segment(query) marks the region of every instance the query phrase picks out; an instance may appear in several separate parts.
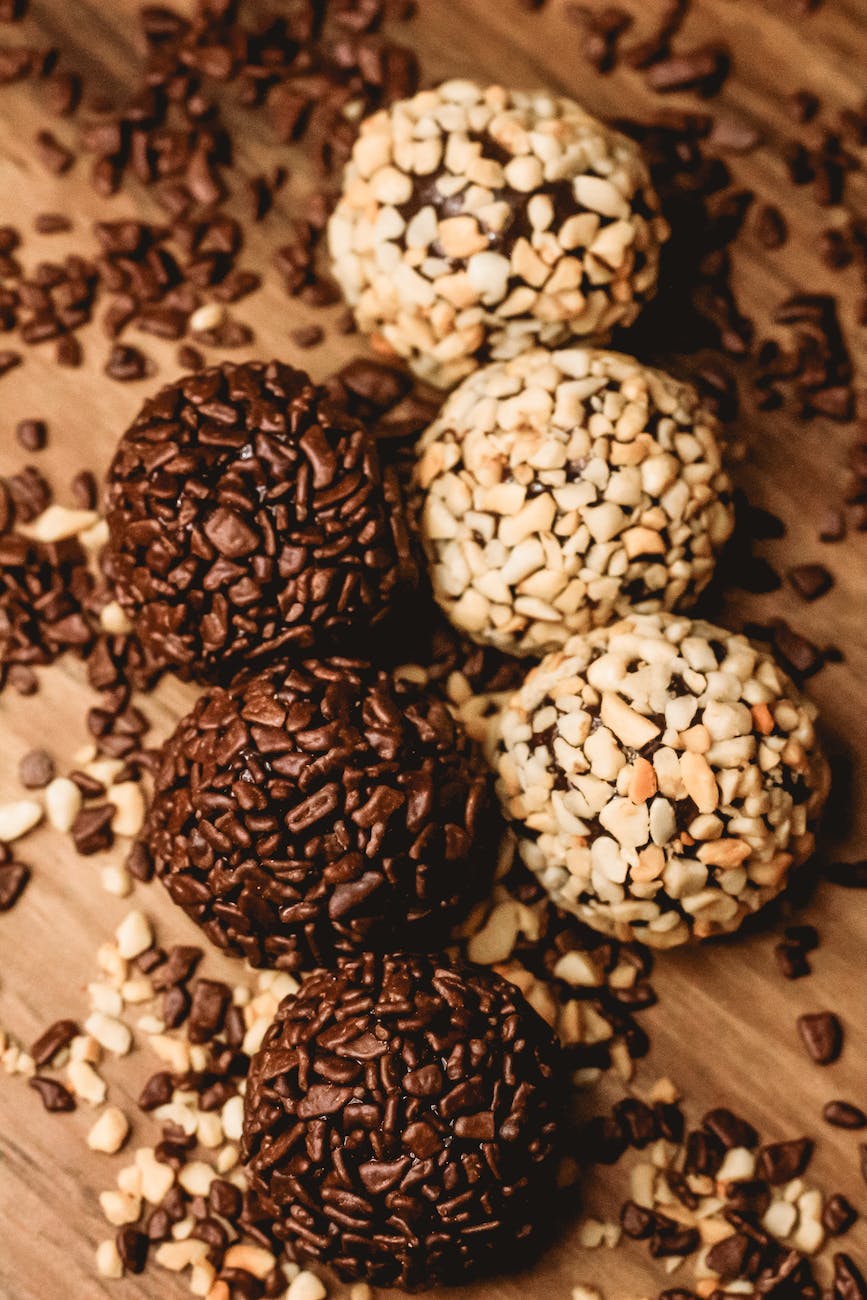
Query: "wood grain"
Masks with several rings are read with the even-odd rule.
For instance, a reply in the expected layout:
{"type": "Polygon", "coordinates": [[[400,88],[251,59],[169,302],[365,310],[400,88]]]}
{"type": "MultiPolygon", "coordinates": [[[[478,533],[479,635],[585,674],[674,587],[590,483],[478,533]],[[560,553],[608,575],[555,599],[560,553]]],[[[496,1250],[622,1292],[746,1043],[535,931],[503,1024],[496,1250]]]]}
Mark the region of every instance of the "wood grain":
{"type": "MultiPolygon", "coordinates": [[[[822,1127],[821,1105],[837,1095],[865,1104],[867,1003],[862,989],[867,922],[864,898],[824,886],[809,908],[823,935],[810,980],[786,985],[773,967],[771,932],[662,956],[654,977],[660,1004],[642,1017],[653,1046],[634,1083],[639,1093],[663,1072],[678,1081],[693,1117],[717,1101],[741,1110],[770,1138],[820,1133],[815,1176],[828,1191],[843,1191],[867,1211],[852,1135],[822,1127]],[[793,1025],[799,1012],[836,1007],[846,1025],[847,1043],[841,1062],[823,1071],[806,1062],[793,1025]]],[[[782,97],[801,86],[820,94],[829,112],[857,104],[864,95],[867,10],[864,0],[829,0],[812,16],[796,18],[787,0],[696,0],[681,41],[724,40],[733,50],[734,72],[714,107],[758,129],[765,146],[731,163],[739,182],[784,208],[794,236],[783,250],[769,255],[750,237],[740,241],[733,273],[744,307],[765,328],[769,306],[794,289],[827,290],[831,276],[818,256],[817,240],[830,215],[786,182],[778,153],[793,131],[782,97]]],[[[751,453],[737,475],[753,501],[786,519],[787,537],[762,549],[779,566],[822,558],[835,572],[833,592],[810,607],[786,591],[758,598],[730,592],[718,612],[724,621],[791,616],[809,637],[841,646],[846,660],[825,668],[810,684],[832,746],[852,757],[852,797],[839,800],[827,830],[828,852],[866,853],[867,801],[861,795],[867,776],[867,535],[856,536],[843,548],[823,548],[815,536],[822,502],[839,500],[849,431],[820,421],[802,425],[786,413],[763,414],[746,408],[740,426],[751,453]]],[[[84,1106],[72,1117],[50,1117],[20,1080],[0,1077],[0,1300],[86,1300],[102,1295],[122,1300],[169,1300],[189,1294],[183,1282],[159,1270],[107,1285],[92,1275],[93,1248],[106,1231],[95,1200],[118,1164],[88,1151],[83,1142],[89,1119],[84,1106]]],[[[56,1015],[82,1016],[97,946],[127,909],[99,889],[98,872],[111,853],[83,861],[60,836],[39,830],[24,846],[35,878],[16,912],[0,918],[0,1024],[26,1043],[56,1015]]],[[[520,85],[545,84],[569,92],[602,116],[645,116],[659,106],[635,72],[595,75],[579,57],[579,34],[560,0],[533,14],[516,0],[421,0],[419,17],[404,37],[416,44],[427,80],[463,73],[520,85]]],[[[82,464],[102,471],[117,438],[153,381],[120,386],[102,378],[107,343],[95,327],[85,335],[88,363],[82,371],[61,371],[37,351],[0,387],[0,473],[20,468],[23,457],[11,434],[18,419],[38,415],[49,422],[52,442],[38,460],[61,490],[82,464]]],[[[74,209],[75,232],[67,237],[27,237],[28,258],[90,248],[90,220],[106,215],[77,164],[74,185],[47,177],[30,155],[30,140],[41,126],[57,129],[26,85],[0,95],[0,219],[27,227],[38,211],[74,209]]],[[[54,41],[68,51],[69,65],[120,94],[136,56],[133,0],[35,0],[25,39],[54,41]]],[[[85,740],[84,713],[92,699],[79,664],[66,662],[40,674],[40,693],[31,699],[0,696],[0,798],[15,797],[17,760],[34,743],[45,744],[63,761],[85,740]]],[[[531,1272],[464,1291],[469,1300],[568,1295],[577,1282],[596,1284],[609,1297],[653,1295],[668,1283],[640,1246],[627,1243],[615,1252],[585,1252],[568,1232],[531,1272]]],[[[237,314],[257,329],[255,352],[296,361],[321,376],[358,349],[357,343],[337,337],[310,354],[293,349],[288,333],[314,314],[286,300],[273,274],[237,314]]],[[[293,187],[250,238],[246,264],[265,269],[270,249],[287,239],[292,197],[307,185],[302,157],[292,157],[293,187]]],[[[235,109],[241,169],[258,172],[286,158],[261,121],[235,109]]],[[[163,941],[197,941],[194,930],[155,886],[138,889],[136,901],[156,919],[163,941]]],[[[192,698],[190,689],[168,681],[143,706],[163,734],[192,698]]],[[[110,1072],[113,1094],[120,1104],[135,1097],[153,1063],[138,1051],[110,1072]]],[[[591,1208],[613,1209],[622,1173],[591,1177],[585,1195],[591,1208]]],[[[833,276],[851,342],[859,285],[853,270],[833,276]]],[[[145,340],[163,381],[177,371],[172,347],[145,340]]],[[[113,214],[154,213],[147,195],[112,199],[113,214]]],[[[637,35],[659,11],[656,0],[636,0],[637,35]]],[[[867,193],[863,175],[852,179],[849,196],[864,211],[867,193]]],[[[847,1240],[857,1256],[867,1254],[867,1231],[860,1225],[847,1240]]],[[[231,975],[232,965],[211,957],[210,971],[231,975]]],[[[695,109],[695,98],[675,95],[669,104],[695,109]]],[[[615,1085],[609,1082],[586,1105],[598,1106],[615,1085]]],[[[857,359],[863,379],[867,361],[863,346],[857,359]]],[[[146,1140],[149,1125],[140,1123],[135,1139],[146,1140]]]]}

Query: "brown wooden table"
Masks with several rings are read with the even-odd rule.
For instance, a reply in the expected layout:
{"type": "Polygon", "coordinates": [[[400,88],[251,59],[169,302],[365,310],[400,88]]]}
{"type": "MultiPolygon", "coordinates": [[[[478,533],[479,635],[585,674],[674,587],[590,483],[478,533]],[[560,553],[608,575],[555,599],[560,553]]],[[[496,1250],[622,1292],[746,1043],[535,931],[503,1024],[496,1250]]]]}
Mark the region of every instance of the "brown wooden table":
{"type": "MultiPolygon", "coordinates": [[[[694,1118],[718,1101],[742,1111],[769,1139],[810,1133],[821,1137],[811,1175],[829,1191],[842,1190],[867,1212],[867,1191],[858,1177],[854,1136],[822,1125],[821,1104],[836,1095],[867,1102],[867,1006],[863,986],[867,925],[864,896],[824,886],[811,905],[823,939],[809,980],[786,984],[775,970],[772,933],[660,956],[654,978],[660,1004],[641,1018],[653,1045],[633,1084],[639,1094],[663,1073],[679,1083],[694,1118]],[[794,1030],[797,1014],[830,1006],[840,1011],[848,1039],[840,1063],[822,1071],[807,1062],[794,1030]]],[[[723,40],[733,50],[734,70],[714,107],[760,130],[765,145],[730,162],[739,181],[784,209],[793,235],[783,250],[769,254],[751,237],[740,240],[733,275],[744,306],[765,327],[769,305],[795,290],[823,291],[833,278],[818,255],[818,234],[833,216],[785,180],[779,149],[794,133],[782,97],[800,86],[817,92],[829,112],[857,104],[867,88],[867,3],[863,0],[827,0],[815,14],[795,18],[787,0],[696,0],[681,41],[723,40]]],[[[750,455],[737,474],[753,501],[785,519],[787,536],[760,548],[778,566],[822,558],[834,572],[834,590],[808,607],[786,589],[765,597],[731,593],[723,616],[733,621],[791,616],[805,635],[841,646],[845,660],[825,667],[809,684],[834,745],[853,758],[852,801],[844,800],[827,829],[829,852],[867,853],[867,623],[867,535],[855,535],[842,547],[821,546],[816,525],[823,502],[839,500],[850,431],[821,420],[804,425],[785,412],[759,412],[746,407],[739,425],[750,455]]],[[[83,1106],[72,1117],[48,1116],[22,1080],[0,1076],[0,1297],[4,1300],[140,1300],[188,1295],[183,1281],[154,1268],[142,1277],[106,1284],[93,1275],[93,1250],[107,1231],[95,1200],[119,1162],[89,1152],[82,1141],[91,1118],[83,1106]]],[[[57,1015],[86,1015],[83,987],[94,975],[95,950],[130,905],[102,893],[97,874],[121,849],[84,860],[61,835],[39,829],[21,854],[34,864],[34,880],[16,910],[0,918],[0,1024],[25,1043],[57,1015]]],[[[417,46],[427,80],[460,73],[520,85],[546,84],[574,95],[600,116],[647,116],[661,104],[627,68],[603,78],[579,56],[579,32],[559,0],[532,14],[516,0],[420,0],[420,16],[403,35],[417,46]]],[[[36,458],[59,486],[82,464],[100,469],[153,380],[120,386],[102,378],[106,340],[92,327],[85,368],[61,370],[37,351],[1,385],[0,473],[19,469],[24,458],[11,433],[18,419],[40,415],[51,425],[50,447],[36,458]]],[[[27,226],[38,211],[75,208],[73,234],[28,239],[28,256],[91,248],[90,221],[105,214],[78,163],[75,186],[52,179],[34,160],[28,143],[39,127],[57,128],[28,86],[0,93],[0,220],[27,226]]],[[[8,690],[0,699],[0,799],[19,797],[17,761],[33,744],[45,744],[64,764],[85,739],[84,710],[93,700],[80,665],[66,661],[40,674],[40,692],[27,700],[8,690]]],[[[613,1251],[581,1251],[573,1232],[552,1249],[530,1274],[475,1287],[464,1294],[477,1300],[523,1296],[567,1297],[577,1283],[595,1283],[608,1297],[656,1295],[668,1282],[637,1242],[613,1251]]],[[[35,0],[25,35],[62,44],[72,65],[119,92],[134,54],[133,0],[35,0]]],[[[333,337],[313,352],[301,353],[289,341],[289,329],[323,315],[287,301],[274,274],[236,313],[255,327],[257,355],[279,355],[323,375],[359,349],[357,341],[333,337]]],[[[197,936],[156,885],[137,888],[134,901],[157,920],[164,943],[197,936]]],[[[268,251],[286,239],[291,203],[285,198],[250,237],[246,264],[267,267],[268,251]]],[[[257,172],[286,157],[261,124],[245,118],[240,165],[257,172]]],[[[111,1070],[113,1094],[121,1104],[135,1096],[154,1063],[139,1050],[111,1070]]],[[[163,733],[192,697],[189,689],[168,681],[143,706],[163,733]]],[[[613,1209],[623,1173],[593,1175],[586,1196],[591,1208],[613,1209]]],[[[854,270],[833,275],[851,343],[859,283],[854,270]]],[[[161,382],[177,372],[173,346],[148,339],[147,350],[159,363],[161,382]]],[[[860,1224],[847,1240],[855,1255],[867,1255],[867,1230],[860,1224]]],[[[640,0],[638,34],[660,9],[655,0],[640,0]]],[[[137,201],[123,194],[109,204],[117,216],[137,212],[137,201]]],[[[851,180],[848,194],[865,209],[864,175],[851,180]]],[[[674,95],[665,105],[696,109],[695,96],[674,95]]],[[[231,973],[231,965],[213,958],[210,969],[231,973]]],[[[587,1104],[599,1104],[613,1083],[587,1104]]]]}

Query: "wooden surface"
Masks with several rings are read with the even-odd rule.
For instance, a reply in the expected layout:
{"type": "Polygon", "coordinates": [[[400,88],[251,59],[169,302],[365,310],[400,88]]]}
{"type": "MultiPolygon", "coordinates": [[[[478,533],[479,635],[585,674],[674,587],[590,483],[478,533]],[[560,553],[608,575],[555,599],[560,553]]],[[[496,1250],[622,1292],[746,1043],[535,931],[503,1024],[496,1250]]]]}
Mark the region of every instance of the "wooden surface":
{"type": "MultiPolygon", "coordinates": [[[[866,1212],[867,1191],[858,1178],[854,1136],[822,1126],[820,1106],[832,1096],[867,1102],[867,1009],[863,987],[867,916],[864,897],[824,886],[810,908],[823,936],[811,979],[786,984],[773,966],[771,933],[659,957],[654,980],[660,1004],[640,1018],[653,1043],[633,1085],[639,1093],[665,1072],[681,1086],[693,1118],[718,1101],[742,1111],[769,1139],[810,1133],[821,1136],[813,1172],[827,1191],[843,1190],[866,1212]],[[840,1011],[848,1039],[841,1062],[823,1071],[807,1062],[795,1037],[795,1015],[831,1006],[840,1011]]],[[[738,180],[785,209],[795,235],[785,249],[770,255],[748,239],[740,241],[734,277],[747,311],[760,316],[788,291],[826,289],[830,275],[817,256],[816,239],[827,218],[807,194],[785,183],[778,147],[793,131],[781,105],[784,91],[803,86],[818,92],[830,110],[855,105],[863,95],[867,16],[866,0],[828,0],[815,15],[793,20],[786,0],[696,0],[682,43],[722,38],[733,48],[734,72],[716,106],[759,128],[768,146],[731,162],[738,180]]],[[[867,636],[867,534],[839,548],[823,547],[815,538],[822,501],[839,499],[848,430],[745,410],[740,424],[751,454],[737,474],[753,500],[786,519],[787,538],[763,546],[763,553],[782,564],[821,558],[834,570],[832,593],[806,608],[788,594],[728,598],[720,616],[731,621],[791,614],[806,634],[841,646],[846,662],[825,668],[810,684],[833,746],[853,755],[855,802],[839,801],[826,837],[833,852],[867,853],[867,636]]],[[[95,1199],[119,1163],[88,1152],[82,1141],[90,1118],[84,1105],[72,1116],[48,1116],[20,1079],[0,1077],[0,1297],[4,1300],[83,1300],[107,1294],[123,1300],[187,1295],[185,1283],[153,1267],[144,1277],[105,1284],[92,1275],[93,1248],[107,1232],[95,1199]]],[[[34,880],[16,910],[0,918],[0,1024],[26,1043],[57,1015],[85,1016],[84,986],[95,975],[95,949],[130,905],[103,894],[97,876],[109,853],[81,860],[64,838],[43,829],[29,838],[21,854],[34,865],[34,880]]],[[[628,70],[603,79],[577,56],[578,30],[566,20],[561,0],[532,15],[515,0],[420,0],[420,16],[405,35],[417,45],[426,79],[461,74],[565,90],[602,115],[647,115],[660,104],[628,70]]],[[[36,459],[61,488],[81,465],[104,468],[117,436],[152,384],[112,385],[99,374],[107,343],[94,329],[85,370],[60,370],[35,353],[0,388],[0,473],[18,469],[25,458],[11,433],[18,418],[40,415],[51,424],[51,447],[36,459]]],[[[27,257],[90,247],[89,220],[105,212],[82,177],[74,187],[46,176],[24,146],[46,119],[26,86],[0,94],[0,220],[25,226],[37,211],[74,208],[74,235],[28,240],[27,257]]],[[[40,694],[25,700],[8,691],[0,699],[0,799],[20,796],[16,762],[33,743],[47,744],[66,771],[73,751],[86,740],[84,713],[90,698],[80,666],[67,662],[40,674],[40,694]]],[[[100,76],[110,93],[124,84],[134,52],[133,4],[125,0],[36,0],[22,39],[42,34],[72,50],[69,65],[100,76]]],[[[568,1234],[527,1276],[473,1288],[467,1297],[569,1296],[572,1285],[593,1282],[609,1297],[654,1295],[668,1283],[637,1242],[612,1251],[583,1252],[568,1234]]],[[[273,275],[236,313],[257,329],[256,353],[298,361],[322,376],[358,343],[342,338],[303,355],[289,343],[288,332],[312,313],[287,301],[273,275]]],[[[163,942],[197,937],[155,884],[137,888],[134,902],[156,918],[163,942]]],[[[284,156],[262,122],[243,117],[241,166],[258,172],[284,156]]],[[[269,248],[285,241],[291,202],[284,197],[251,239],[245,264],[264,269],[269,248]]],[[[154,1063],[139,1050],[109,1073],[117,1101],[135,1096],[154,1063]]],[[[190,691],[168,682],[143,706],[164,732],[191,698],[190,691]]],[[[844,321],[849,328],[858,286],[855,271],[834,276],[834,291],[845,291],[844,321]]],[[[614,1186],[594,1174],[585,1194],[590,1206],[613,1206],[614,1186]]],[[[145,340],[146,350],[159,361],[161,382],[176,372],[172,346],[145,340]]],[[[867,1232],[861,1226],[848,1239],[855,1257],[867,1255],[867,1232]]],[[[133,199],[119,195],[109,205],[118,216],[138,210],[133,199]]],[[[849,192],[864,208],[865,182],[856,177],[849,192]]],[[[668,105],[697,108],[694,96],[673,96],[668,105]]],[[[645,21],[659,8],[654,0],[642,0],[645,21]]],[[[211,972],[232,970],[214,957],[211,972]]]]}

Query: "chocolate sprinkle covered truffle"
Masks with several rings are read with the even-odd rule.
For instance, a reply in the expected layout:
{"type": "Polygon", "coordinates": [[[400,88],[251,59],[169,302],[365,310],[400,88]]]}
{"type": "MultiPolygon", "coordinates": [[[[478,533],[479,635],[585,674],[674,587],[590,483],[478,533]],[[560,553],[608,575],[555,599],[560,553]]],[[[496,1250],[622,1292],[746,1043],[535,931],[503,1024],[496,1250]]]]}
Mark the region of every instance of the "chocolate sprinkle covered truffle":
{"type": "Polygon", "coordinates": [[[715,418],[692,387],[619,353],[580,348],[552,351],[533,349],[510,361],[490,364],[463,381],[419,442],[415,478],[422,538],[430,561],[433,592],[451,622],[475,640],[517,656],[540,654],[634,609],[645,612],[691,605],[712,576],[716,555],[732,532],[731,484],[723,467],[715,418]]]}
{"type": "Polygon", "coordinates": [[[812,855],[815,826],[828,792],[829,770],[814,731],[815,710],[771,658],[743,638],[699,621],[659,614],[631,616],[611,627],[576,637],[533,669],[501,714],[496,762],[502,806],[517,830],[522,857],[558,905],[605,933],[666,947],[732,930],[784,888],[790,872],[812,855]]]}
{"type": "Polygon", "coordinates": [[[186,676],[207,677],[285,650],[317,648],[383,617],[396,590],[415,576],[395,479],[381,474],[373,440],[358,421],[328,399],[302,371],[274,362],[220,365],[179,379],[148,400],[119,445],[107,478],[107,515],[110,539],[106,562],[120,599],[152,661],[172,666],[186,676]]]}
{"type": "Polygon", "coordinates": [[[551,1031],[514,986],[493,972],[428,956],[367,956],[341,960],[335,970],[313,974],[296,995],[285,999],[251,1066],[245,1104],[244,1149],[252,1184],[291,1255],[332,1266],[342,1279],[411,1288],[453,1284],[484,1270],[510,1267],[550,1211],[564,1097],[558,1046],[551,1031]]]}
{"type": "Polygon", "coordinates": [[[669,233],[637,144],[595,120],[571,99],[453,80],[382,110],[364,122],[344,174],[342,195],[328,227],[334,271],[360,327],[383,349],[406,359],[418,376],[448,388],[474,370],[480,359],[508,359],[536,341],[553,346],[572,336],[604,340],[616,325],[630,325],[656,287],[660,245],[669,233]]]}
{"type": "Polygon", "coordinates": [[[360,662],[334,659],[272,665],[225,688],[207,690],[162,748],[144,839],[169,893],[221,948],[259,965],[294,969],[330,962],[335,951],[350,952],[372,947],[436,946],[454,917],[482,893],[494,869],[500,824],[486,766],[439,697],[360,662]]]}

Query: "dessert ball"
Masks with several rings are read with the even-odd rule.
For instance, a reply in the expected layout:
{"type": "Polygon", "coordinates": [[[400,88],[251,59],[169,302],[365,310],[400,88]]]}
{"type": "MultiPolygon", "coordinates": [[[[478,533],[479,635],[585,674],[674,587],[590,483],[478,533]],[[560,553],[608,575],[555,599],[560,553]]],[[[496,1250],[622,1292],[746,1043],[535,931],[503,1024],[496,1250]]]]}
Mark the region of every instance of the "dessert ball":
{"type": "Polygon", "coordinates": [[[274,362],[220,365],[179,379],[148,400],[120,444],[109,471],[107,489],[108,571],[150,657],[189,676],[210,676],[281,651],[310,649],[365,627],[385,614],[395,590],[413,578],[414,570],[395,480],[381,474],[373,440],[358,421],[326,398],[304,373],[274,362]]]}
{"type": "Polygon", "coordinates": [[[342,195],[329,224],[329,242],[335,274],[363,329],[381,349],[405,358],[420,377],[446,388],[470,373],[482,358],[510,358],[534,341],[553,345],[571,336],[605,338],[616,325],[630,325],[656,287],[660,245],[669,234],[638,145],[594,119],[572,100],[543,92],[527,93],[455,79],[382,110],[363,123],[344,175],[342,195]]]}
{"type": "Polygon", "coordinates": [[[487,1268],[507,1268],[550,1211],[545,1202],[552,1191],[563,1109],[562,1065],[553,1033],[513,985],[491,971],[430,956],[366,956],[342,959],[335,970],[313,974],[282,1006],[251,1066],[245,1104],[244,1149],[252,1184],[291,1255],[332,1266],[343,1279],[407,1288],[455,1284],[487,1268]]]}
{"type": "Polygon", "coordinates": [[[162,748],[144,841],[170,894],[221,948],[259,965],[296,969],[330,961],[334,953],[383,946],[424,946],[442,939],[449,920],[482,893],[493,871],[500,824],[487,767],[440,698],[359,661],[329,659],[277,664],[205,693],[162,748]]]}
{"type": "Polygon", "coordinates": [[[461,383],[420,441],[415,476],[422,539],[430,562],[434,595],[450,620],[475,640],[517,656],[540,655],[562,645],[573,634],[590,630],[632,610],[649,611],[690,605],[711,578],[717,553],[734,528],[730,481],[723,467],[715,418],[693,388],[621,354],[583,348],[554,351],[531,350],[510,361],[489,364],[461,383]]]}
{"type": "Polygon", "coordinates": [[[814,731],[815,710],[769,656],[741,637],[699,621],[659,614],[630,616],[612,627],[574,638],[535,667],[502,713],[496,762],[502,806],[515,825],[523,858],[557,904],[603,932],[666,947],[732,930],[784,888],[789,873],[813,853],[815,825],[828,792],[829,770],[814,731]]]}

